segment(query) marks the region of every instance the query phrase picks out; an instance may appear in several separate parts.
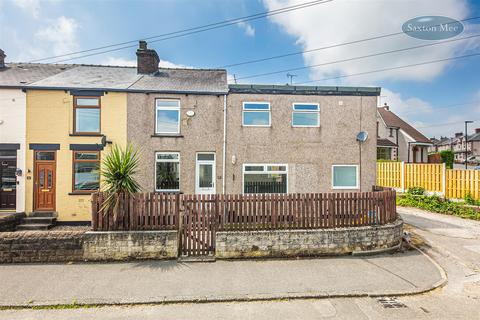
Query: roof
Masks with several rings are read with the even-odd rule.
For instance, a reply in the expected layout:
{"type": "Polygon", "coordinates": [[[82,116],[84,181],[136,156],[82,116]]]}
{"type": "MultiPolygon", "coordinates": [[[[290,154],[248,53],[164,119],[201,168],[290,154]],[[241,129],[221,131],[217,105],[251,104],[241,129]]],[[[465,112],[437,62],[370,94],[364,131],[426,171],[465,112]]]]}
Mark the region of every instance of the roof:
{"type": "Polygon", "coordinates": [[[408,135],[413,138],[415,142],[426,143],[431,144],[431,141],[416,129],[396,115],[386,107],[379,107],[378,111],[382,119],[388,128],[389,127],[399,128],[403,131],[408,135]]]}
{"type": "Polygon", "coordinates": [[[271,94],[315,95],[337,95],[360,96],[379,96],[380,94],[381,88],[377,87],[346,87],[324,86],[303,86],[281,85],[269,85],[247,84],[229,84],[230,93],[248,93],[271,94]]]}
{"type": "Polygon", "coordinates": [[[480,133],[475,133],[469,136],[468,137],[468,141],[480,141],[480,133]]]}
{"type": "Polygon", "coordinates": [[[454,138],[451,138],[445,137],[441,139],[435,144],[439,146],[446,145],[452,145],[450,144],[454,143],[454,138]]]}
{"type": "Polygon", "coordinates": [[[20,88],[32,83],[65,71],[73,67],[73,65],[53,64],[24,63],[8,63],[5,68],[0,68],[0,87],[7,87],[20,88]]]}
{"type": "Polygon", "coordinates": [[[377,139],[377,146],[386,147],[397,147],[398,145],[391,141],[387,139],[377,139]]]}
{"type": "Polygon", "coordinates": [[[213,94],[228,94],[227,74],[225,69],[192,69],[160,68],[157,73],[146,75],[137,73],[136,67],[107,66],[95,65],[76,65],[36,64],[8,63],[6,69],[0,69],[0,86],[9,87],[39,89],[60,89],[64,90],[75,89],[88,89],[110,91],[135,92],[171,92],[213,94]]]}

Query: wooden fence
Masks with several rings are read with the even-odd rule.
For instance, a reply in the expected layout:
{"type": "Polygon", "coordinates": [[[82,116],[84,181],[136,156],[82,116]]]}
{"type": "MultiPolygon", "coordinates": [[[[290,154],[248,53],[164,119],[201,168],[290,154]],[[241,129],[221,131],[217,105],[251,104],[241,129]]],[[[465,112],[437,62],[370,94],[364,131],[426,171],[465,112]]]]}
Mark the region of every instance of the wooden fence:
{"type": "Polygon", "coordinates": [[[197,195],[141,193],[132,196],[122,195],[119,200],[119,213],[115,220],[112,213],[104,214],[100,209],[105,199],[106,195],[102,193],[95,193],[92,198],[92,222],[93,230],[103,231],[112,230],[158,230],[181,229],[183,224],[195,228],[200,226],[211,225],[216,230],[257,230],[280,229],[303,229],[349,227],[384,224],[394,221],[396,217],[395,190],[386,189],[381,191],[363,192],[292,194],[254,194],[220,195],[197,195]]]}
{"type": "Polygon", "coordinates": [[[476,170],[446,169],[445,164],[418,164],[399,162],[377,162],[377,185],[387,187],[395,188],[398,190],[405,191],[414,187],[421,187],[428,191],[443,195],[448,198],[462,199],[469,193],[475,199],[480,200],[480,172],[476,170]]]}

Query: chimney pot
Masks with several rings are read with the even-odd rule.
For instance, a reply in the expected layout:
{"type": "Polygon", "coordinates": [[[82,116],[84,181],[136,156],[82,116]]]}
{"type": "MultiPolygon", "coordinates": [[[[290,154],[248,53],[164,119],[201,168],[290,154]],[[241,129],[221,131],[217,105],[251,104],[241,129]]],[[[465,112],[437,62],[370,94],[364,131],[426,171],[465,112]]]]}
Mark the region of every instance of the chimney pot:
{"type": "Polygon", "coordinates": [[[3,50],[1,48],[0,51],[0,69],[5,68],[5,58],[6,56],[3,50]]]}
{"type": "Polygon", "coordinates": [[[158,72],[158,67],[160,60],[158,55],[156,51],[152,49],[147,49],[147,42],[142,40],[143,41],[139,41],[139,47],[136,52],[137,58],[137,74],[152,74],[158,72]]]}
{"type": "Polygon", "coordinates": [[[384,108],[387,110],[389,110],[389,105],[388,107],[387,103],[384,103],[384,108]]]}

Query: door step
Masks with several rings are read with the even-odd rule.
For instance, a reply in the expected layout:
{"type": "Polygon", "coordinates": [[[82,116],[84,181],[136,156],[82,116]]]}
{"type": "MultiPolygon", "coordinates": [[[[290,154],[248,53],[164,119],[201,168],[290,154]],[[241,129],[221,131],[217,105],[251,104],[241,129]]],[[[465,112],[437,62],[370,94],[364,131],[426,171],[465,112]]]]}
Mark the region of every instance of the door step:
{"type": "Polygon", "coordinates": [[[178,257],[177,261],[184,263],[206,262],[215,262],[216,260],[215,256],[213,255],[207,255],[203,256],[182,256],[178,257]]]}
{"type": "Polygon", "coordinates": [[[57,212],[33,212],[26,217],[22,219],[22,223],[17,226],[16,230],[20,231],[35,230],[47,230],[55,226],[57,218],[57,212]]]}

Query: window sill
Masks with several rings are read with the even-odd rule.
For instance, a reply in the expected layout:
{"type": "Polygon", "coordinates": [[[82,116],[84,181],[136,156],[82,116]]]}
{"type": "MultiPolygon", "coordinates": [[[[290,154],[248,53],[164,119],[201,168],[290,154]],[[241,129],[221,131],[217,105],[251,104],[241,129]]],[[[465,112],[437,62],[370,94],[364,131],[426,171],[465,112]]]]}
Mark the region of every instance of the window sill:
{"type": "Polygon", "coordinates": [[[69,136],[73,136],[86,137],[103,137],[103,134],[97,133],[99,134],[95,133],[90,134],[86,133],[72,133],[74,134],[69,134],[69,136]]]}
{"type": "Polygon", "coordinates": [[[180,134],[154,134],[150,136],[153,138],[183,138],[184,136],[180,134]]]}
{"type": "Polygon", "coordinates": [[[242,125],[242,127],[251,128],[256,128],[254,127],[261,128],[270,128],[273,126],[269,125],[242,125]]]}
{"type": "Polygon", "coordinates": [[[88,196],[98,191],[96,191],[95,189],[95,191],[83,192],[71,192],[67,194],[70,195],[80,195],[78,196],[86,195],[88,196]]]}

